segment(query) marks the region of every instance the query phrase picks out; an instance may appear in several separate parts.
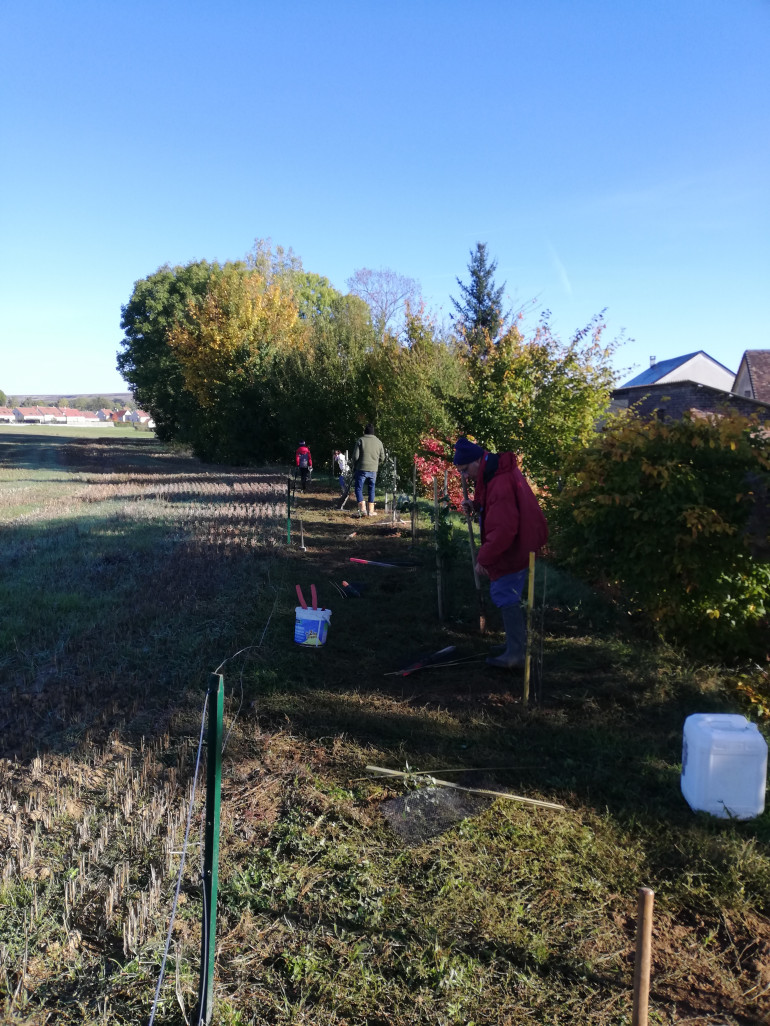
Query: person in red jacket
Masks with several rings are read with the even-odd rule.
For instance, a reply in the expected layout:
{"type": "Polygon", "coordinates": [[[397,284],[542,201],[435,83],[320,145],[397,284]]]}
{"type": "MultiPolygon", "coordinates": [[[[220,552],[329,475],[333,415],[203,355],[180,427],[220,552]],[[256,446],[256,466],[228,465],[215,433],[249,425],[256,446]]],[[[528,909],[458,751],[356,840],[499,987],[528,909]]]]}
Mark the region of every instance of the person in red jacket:
{"type": "Polygon", "coordinates": [[[507,643],[501,654],[487,659],[488,664],[511,669],[523,667],[526,649],[526,627],[520,603],[527,576],[530,552],[539,550],[549,537],[546,520],[535,496],[520,469],[515,454],[509,451],[494,455],[462,435],[455,443],[453,461],[465,479],[474,482],[473,500],[464,500],[463,505],[467,513],[478,512],[480,523],[481,543],[476,556],[476,563],[479,573],[489,578],[491,600],[501,610],[507,643]]]}
{"type": "Polygon", "coordinates": [[[296,466],[300,469],[301,485],[302,492],[306,491],[307,483],[309,474],[312,470],[312,457],[309,449],[303,439],[299,444],[295,454],[296,466]]]}

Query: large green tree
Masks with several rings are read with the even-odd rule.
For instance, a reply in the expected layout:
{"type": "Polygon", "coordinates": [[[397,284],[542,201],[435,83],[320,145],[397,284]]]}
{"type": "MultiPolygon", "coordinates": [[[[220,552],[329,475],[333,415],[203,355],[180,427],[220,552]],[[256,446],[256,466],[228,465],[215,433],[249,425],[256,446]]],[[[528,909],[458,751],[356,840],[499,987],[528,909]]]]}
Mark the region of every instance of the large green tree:
{"type": "Polygon", "coordinates": [[[167,342],[181,364],[185,390],[192,394],[204,412],[196,427],[193,440],[196,452],[206,459],[242,463],[281,457],[280,429],[286,418],[285,368],[294,353],[307,353],[308,327],[299,317],[292,289],[282,280],[267,282],[259,271],[228,264],[211,277],[205,296],[189,302],[185,319],[168,331],[167,342]]]}
{"type": "Polygon", "coordinates": [[[369,309],[365,302],[356,296],[336,294],[330,301],[329,309],[313,318],[310,333],[310,343],[305,354],[295,353],[287,365],[284,393],[288,427],[294,440],[304,436],[320,454],[338,447],[344,450],[361,430],[367,419],[368,393],[366,369],[376,342],[369,309]]]}
{"type": "Polygon", "coordinates": [[[133,294],[123,310],[124,337],[117,364],[138,402],[153,414],[160,438],[188,443],[201,458],[241,463],[288,457],[300,438],[306,436],[324,448],[342,445],[360,429],[366,402],[365,358],[375,342],[369,309],[358,297],[342,297],[323,276],[304,271],[297,256],[259,242],[247,262],[219,265],[202,262],[174,268],[166,267],[135,284],[133,294]]]}
{"type": "Polygon", "coordinates": [[[117,360],[117,368],[130,387],[136,402],[154,417],[158,437],[164,440],[192,441],[202,413],[200,403],[186,387],[183,369],[178,356],[168,345],[168,334],[172,328],[187,321],[191,302],[204,299],[212,276],[220,269],[218,264],[200,261],[181,266],[166,266],[136,283],[129,301],[122,309],[121,326],[125,333],[117,360]]]}
{"type": "Polygon", "coordinates": [[[467,285],[458,278],[456,279],[461,291],[461,299],[451,298],[458,315],[457,324],[469,347],[479,348],[486,343],[487,348],[496,341],[505,321],[502,305],[502,299],[505,283],[500,287],[495,286],[494,275],[498,265],[496,260],[489,261],[486,244],[478,242],[475,250],[470,252],[470,261],[468,265],[469,281],[467,285]]]}
{"type": "Polygon", "coordinates": [[[139,403],[153,414],[161,438],[186,442],[204,459],[238,463],[289,458],[302,437],[322,458],[335,447],[347,448],[371,419],[402,468],[409,463],[422,436],[432,432],[447,434],[453,427],[446,397],[462,394],[465,369],[453,337],[444,338],[421,309],[407,307],[399,337],[374,324],[370,305],[357,295],[342,296],[323,276],[305,271],[294,253],[259,241],[246,262],[220,265],[202,262],[174,268],[166,267],[138,283],[123,313],[124,340],[117,364],[139,403]]]}
{"type": "Polygon", "coordinates": [[[444,336],[421,306],[415,309],[407,307],[402,343],[391,334],[377,344],[368,356],[366,369],[368,409],[377,426],[377,431],[389,452],[396,456],[403,481],[404,471],[410,474],[412,458],[419,448],[421,439],[428,435],[444,437],[454,432],[455,425],[447,398],[462,393],[464,385],[464,368],[453,339],[444,336]]]}

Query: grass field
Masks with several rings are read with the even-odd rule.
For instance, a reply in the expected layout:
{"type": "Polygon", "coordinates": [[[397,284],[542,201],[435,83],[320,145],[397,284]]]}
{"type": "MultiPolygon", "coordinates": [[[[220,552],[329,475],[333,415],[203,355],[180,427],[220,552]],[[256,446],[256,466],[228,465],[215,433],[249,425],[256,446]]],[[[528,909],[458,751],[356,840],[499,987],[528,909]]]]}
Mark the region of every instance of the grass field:
{"type": "MultiPolygon", "coordinates": [[[[226,1024],[593,1024],[630,1024],[637,889],[656,890],[650,1019],[652,1023],[740,1026],[770,1022],[770,812],[745,823],[692,814],[679,793],[682,724],[691,711],[756,711],[745,696],[767,694],[763,669],[709,667],[657,643],[643,628],[543,560],[537,573],[534,701],[521,706],[521,677],[486,667],[481,657],[493,638],[479,638],[462,525],[449,581],[450,615],[439,623],[430,522],[423,513],[413,548],[410,530],[386,517],[357,521],[335,508],[333,482],[319,477],[297,501],[290,548],[286,543],[286,468],[239,469],[205,466],[134,431],[0,428],[0,837],[0,1000],[5,1022],[24,1024],[143,1023],[149,1021],[168,929],[200,735],[204,693],[213,670],[222,670],[227,694],[214,1022],[226,1024]],[[295,584],[314,584],[332,615],[327,646],[308,652],[293,643],[295,584]],[[564,805],[563,812],[427,786],[422,770],[465,786],[502,791],[564,805]],[[451,644],[469,661],[404,677],[392,675],[416,656],[451,644]],[[349,556],[419,563],[395,570],[350,564],[349,556]],[[362,597],[343,599],[333,585],[345,579],[359,586],[362,597]],[[405,780],[372,776],[368,764],[405,771],[405,780]]],[[[189,849],[155,1023],[195,1022],[200,936],[200,810],[203,787],[199,781],[189,849]]]]}

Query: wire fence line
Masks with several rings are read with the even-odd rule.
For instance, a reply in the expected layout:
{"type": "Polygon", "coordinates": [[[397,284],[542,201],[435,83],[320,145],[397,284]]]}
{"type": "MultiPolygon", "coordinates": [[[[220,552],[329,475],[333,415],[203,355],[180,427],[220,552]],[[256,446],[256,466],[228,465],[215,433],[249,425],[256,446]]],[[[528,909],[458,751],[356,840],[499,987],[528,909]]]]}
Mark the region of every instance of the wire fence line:
{"type": "MultiPolygon", "coordinates": [[[[187,813],[184,839],[166,941],[148,1026],[153,1026],[158,1006],[166,968],[185,865],[199,776],[209,699],[211,692],[210,687],[206,692],[201,717],[201,725],[191,795],[187,813]]],[[[286,561],[277,585],[270,585],[275,592],[275,597],[267,619],[257,642],[244,647],[224,658],[214,672],[215,676],[220,674],[224,666],[242,654],[261,648],[279,601],[286,573],[286,561]]],[[[245,660],[240,673],[240,703],[222,745],[222,755],[242,709],[244,698],[243,680],[246,666],[245,660]]],[[[210,926],[210,911],[207,907],[205,889],[203,887],[203,917],[202,926],[205,936],[210,926]]],[[[203,842],[204,817],[201,817],[200,835],[200,878],[204,879],[203,842]]],[[[204,1008],[202,1002],[197,1021],[199,1026],[203,1020],[204,1008]]],[[[205,973],[208,967],[202,964],[200,973],[205,973]]],[[[268,582],[270,583],[270,566],[268,566],[268,582]]],[[[208,951],[207,942],[201,950],[208,951]]]]}
{"type": "Polygon", "coordinates": [[[209,696],[208,689],[205,696],[201,720],[201,726],[191,795],[186,822],[185,833],[170,920],[160,971],[149,1022],[149,1026],[153,1026],[157,1009],[167,961],[184,870],[190,829],[194,805],[204,737],[206,718],[209,696]]]}

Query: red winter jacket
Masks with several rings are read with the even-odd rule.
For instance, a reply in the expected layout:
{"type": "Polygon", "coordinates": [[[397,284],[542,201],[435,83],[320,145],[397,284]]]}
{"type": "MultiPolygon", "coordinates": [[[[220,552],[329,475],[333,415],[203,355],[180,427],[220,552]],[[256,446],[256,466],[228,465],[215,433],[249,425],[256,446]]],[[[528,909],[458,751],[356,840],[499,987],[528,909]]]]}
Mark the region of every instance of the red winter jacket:
{"type": "Polygon", "coordinates": [[[481,531],[481,544],[477,554],[477,561],[488,573],[491,580],[525,569],[529,563],[529,553],[538,551],[548,539],[547,522],[534,494],[517,464],[516,456],[510,452],[494,455],[484,451],[475,484],[473,504],[480,515],[481,531]]]}
{"type": "Polygon", "coordinates": [[[312,469],[312,457],[309,448],[306,446],[299,446],[295,454],[296,464],[298,468],[300,465],[301,456],[306,456],[306,465],[312,469]]]}

